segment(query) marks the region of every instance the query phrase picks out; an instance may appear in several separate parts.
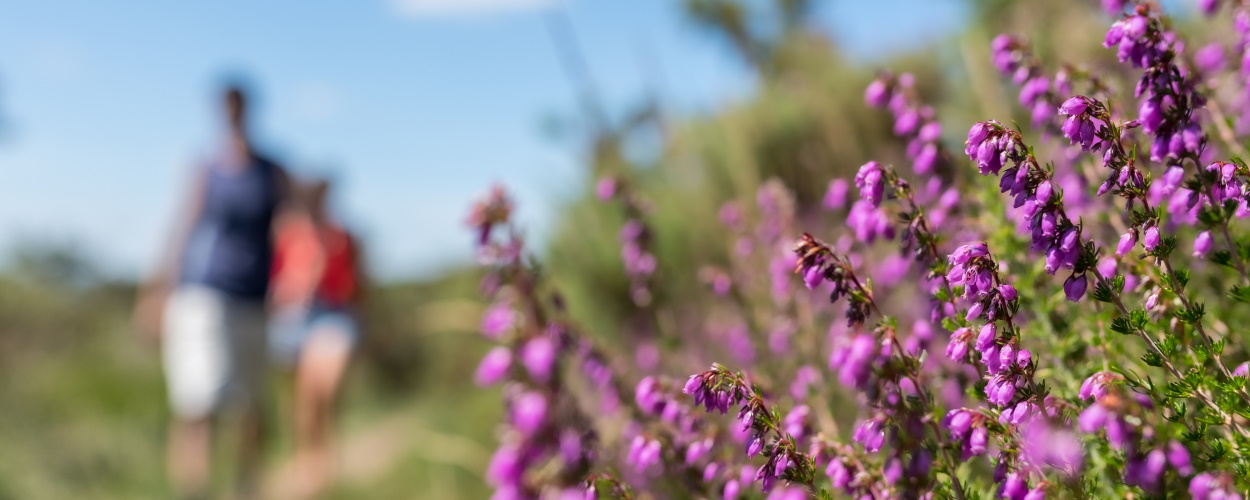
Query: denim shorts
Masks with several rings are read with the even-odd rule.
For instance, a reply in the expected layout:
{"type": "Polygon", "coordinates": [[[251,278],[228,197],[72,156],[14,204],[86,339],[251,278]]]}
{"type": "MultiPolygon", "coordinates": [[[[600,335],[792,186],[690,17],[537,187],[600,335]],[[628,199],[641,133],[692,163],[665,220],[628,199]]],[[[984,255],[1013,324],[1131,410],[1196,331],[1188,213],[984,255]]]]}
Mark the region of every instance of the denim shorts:
{"type": "Polygon", "coordinates": [[[355,346],[359,337],[359,327],[354,313],[347,308],[315,304],[310,307],[291,307],[274,312],[269,322],[269,346],[270,358],[276,363],[286,366],[294,366],[310,340],[315,336],[329,336],[337,345],[349,350],[355,346]]]}

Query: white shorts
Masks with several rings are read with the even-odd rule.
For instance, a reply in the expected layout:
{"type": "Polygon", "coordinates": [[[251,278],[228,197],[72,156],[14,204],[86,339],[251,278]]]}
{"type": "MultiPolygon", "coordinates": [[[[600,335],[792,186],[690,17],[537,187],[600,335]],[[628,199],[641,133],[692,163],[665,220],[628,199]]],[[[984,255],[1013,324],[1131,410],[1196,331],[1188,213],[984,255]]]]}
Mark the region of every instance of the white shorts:
{"type": "Polygon", "coordinates": [[[233,297],[207,287],[183,284],[171,294],[165,306],[162,345],[165,371],[171,405],[176,416],[189,419],[211,416],[227,409],[234,410],[257,404],[264,384],[266,370],[266,321],[263,303],[233,297]]]}

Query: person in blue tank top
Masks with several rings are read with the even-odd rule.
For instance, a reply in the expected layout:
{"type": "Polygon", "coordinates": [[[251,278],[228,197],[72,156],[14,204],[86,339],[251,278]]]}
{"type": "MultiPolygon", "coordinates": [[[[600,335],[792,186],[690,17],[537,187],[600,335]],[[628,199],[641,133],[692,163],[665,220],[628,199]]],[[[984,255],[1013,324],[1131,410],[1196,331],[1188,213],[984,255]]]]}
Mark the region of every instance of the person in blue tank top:
{"type": "Polygon", "coordinates": [[[238,494],[249,497],[256,483],[262,437],[261,393],[265,383],[267,346],[265,303],[274,249],[273,220],[278,207],[288,198],[291,184],[283,168],[255,151],[247,130],[247,97],[240,86],[229,86],[222,97],[227,125],[226,141],[196,171],[185,213],[176,230],[163,265],[146,287],[138,306],[138,320],[150,330],[159,331],[170,402],[173,416],[169,438],[169,473],[172,484],[179,496],[197,498],[209,493],[214,421],[229,416],[239,423],[238,494]]]}

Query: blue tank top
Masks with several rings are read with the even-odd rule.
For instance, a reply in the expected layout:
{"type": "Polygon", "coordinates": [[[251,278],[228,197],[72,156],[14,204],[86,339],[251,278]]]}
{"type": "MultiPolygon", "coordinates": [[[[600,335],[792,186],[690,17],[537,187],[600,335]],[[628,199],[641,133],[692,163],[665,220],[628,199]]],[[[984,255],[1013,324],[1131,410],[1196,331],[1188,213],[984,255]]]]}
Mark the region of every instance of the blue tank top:
{"type": "Polygon", "coordinates": [[[226,160],[218,158],[206,166],[202,209],[195,223],[182,260],[181,279],[183,283],[203,285],[233,296],[248,299],[264,299],[268,289],[273,251],[272,223],[279,198],[277,190],[277,165],[254,154],[247,167],[230,170],[223,165],[226,160]]]}

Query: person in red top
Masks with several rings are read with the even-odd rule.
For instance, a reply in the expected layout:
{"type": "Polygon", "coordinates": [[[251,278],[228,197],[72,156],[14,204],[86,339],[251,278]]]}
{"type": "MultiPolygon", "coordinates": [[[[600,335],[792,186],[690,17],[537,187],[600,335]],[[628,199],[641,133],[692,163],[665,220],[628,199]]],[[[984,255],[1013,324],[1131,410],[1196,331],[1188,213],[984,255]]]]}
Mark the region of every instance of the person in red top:
{"type": "Polygon", "coordinates": [[[359,339],[359,326],[356,313],[362,294],[362,276],[358,244],[351,234],[329,216],[326,206],[330,185],[325,181],[316,181],[302,189],[293,207],[279,218],[272,276],[271,302],[276,312],[270,331],[271,354],[277,364],[294,367],[295,374],[296,464],[305,495],[315,495],[332,480],[334,469],[331,438],[335,400],[353,349],[359,339]]]}

